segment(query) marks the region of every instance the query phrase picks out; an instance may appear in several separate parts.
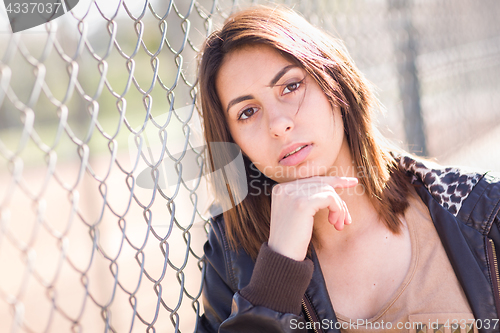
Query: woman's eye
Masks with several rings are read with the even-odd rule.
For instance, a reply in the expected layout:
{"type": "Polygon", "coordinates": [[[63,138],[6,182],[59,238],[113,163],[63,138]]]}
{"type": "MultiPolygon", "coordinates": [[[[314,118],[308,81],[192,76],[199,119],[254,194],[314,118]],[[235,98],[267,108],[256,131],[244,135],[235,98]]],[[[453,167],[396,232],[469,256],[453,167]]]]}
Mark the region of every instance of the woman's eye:
{"type": "Polygon", "coordinates": [[[241,112],[239,117],[237,118],[240,120],[246,120],[250,118],[256,112],[257,108],[255,107],[251,107],[246,109],[241,112]]]}
{"type": "Polygon", "coordinates": [[[296,82],[286,85],[283,91],[283,94],[287,94],[294,91],[298,89],[301,83],[299,82],[296,82]]]}

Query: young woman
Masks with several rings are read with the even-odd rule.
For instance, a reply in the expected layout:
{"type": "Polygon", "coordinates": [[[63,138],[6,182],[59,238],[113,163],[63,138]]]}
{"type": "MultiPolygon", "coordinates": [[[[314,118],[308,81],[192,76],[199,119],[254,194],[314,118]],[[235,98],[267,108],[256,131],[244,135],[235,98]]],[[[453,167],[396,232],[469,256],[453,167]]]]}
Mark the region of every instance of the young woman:
{"type": "MultiPolygon", "coordinates": [[[[454,168],[442,168],[390,150],[372,127],[372,114],[378,106],[369,85],[355,66],[341,42],[313,27],[299,15],[285,8],[252,7],[231,16],[220,31],[214,32],[207,40],[202,51],[199,74],[199,84],[206,142],[237,143],[243,155],[247,194],[240,191],[234,176],[214,180],[216,196],[220,200],[229,193],[231,208],[211,220],[212,228],[205,246],[206,264],[204,292],[204,313],[196,326],[199,332],[457,332],[499,332],[500,292],[496,249],[500,249],[500,181],[489,174],[464,173],[454,168]]],[[[232,159],[224,149],[213,150],[209,144],[209,164],[212,171],[232,159]]]]}

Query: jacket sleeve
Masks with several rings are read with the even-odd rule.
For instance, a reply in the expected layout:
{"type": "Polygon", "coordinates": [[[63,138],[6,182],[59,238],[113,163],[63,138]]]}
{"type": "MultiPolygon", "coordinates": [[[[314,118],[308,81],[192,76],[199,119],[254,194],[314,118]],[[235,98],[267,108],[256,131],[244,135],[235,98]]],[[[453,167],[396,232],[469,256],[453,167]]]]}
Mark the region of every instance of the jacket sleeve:
{"type": "Polygon", "coordinates": [[[496,253],[497,258],[500,258],[500,214],[498,214],[494,219],[494,221],[491,228],[488,236],[494,241],[496,253]]]}
{"type": "Polygon", "coordinates": [[[486,185],[481,194],[480,199],[478,199],[470,215],[470,219],[478,221],[491,221],[491,226],[489,230],[487,230],[487,236],[494,242],[497,258],[500,258],[500,173],[494,173],[488,172],[483,177],[486,185]]]}
{"type": "Polygon", "coordinates": [[[204,313],[198,321],[197,332],[209,333],[252,332],[307,332],[305,320],[301,313],[301,300],[311,279],[313,270],[313,262],[309,259],[299,262],[283,256],[269,249],[268,244],[263,244],[258,255],[249,283],[239,291],[234,272],[240,269],[229,251],[224,232],[218,223],[212,223],[212,228],[204,248],[206,268],[204,279],[203,299],[204,313]]]}

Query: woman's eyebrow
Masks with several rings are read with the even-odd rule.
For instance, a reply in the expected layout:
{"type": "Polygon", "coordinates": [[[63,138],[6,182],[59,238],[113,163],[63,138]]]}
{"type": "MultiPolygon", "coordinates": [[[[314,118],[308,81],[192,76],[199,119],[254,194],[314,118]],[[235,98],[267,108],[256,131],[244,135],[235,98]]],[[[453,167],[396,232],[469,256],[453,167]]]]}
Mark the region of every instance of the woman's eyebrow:
{"type": "Polygon", "coordinates": [[[227,113],[228,113],[230,108],[234,105],[239,103],[243,101],[252,99],[255,97],[252,95],[245,95],[236,98],[230,101],[227,107],[226,112],[227,113]]]}
{"type": "MultiPolygon", "coordinates": [[[[282,77],[291,69],[300,66],[293,64],[286,66],[279,71],[273,78],[269,83],[269,87],[273,87],[280,79],[282,77]]],[[[234,99],[229,102],[226,111],[226,113],[228,113],[230,108],[234,105],[241,102],[246,100],[253,99],[253,95],[243,95],[245,96],[241,96],[234,99]]]]}
{"type": "Polygon", "coordinates": [[[273,78],[270,82],[269,85],[269,87],[273,87],[280,79],[283,75],[284,75],[291,69],[299,66],[295,64],[290,64],[281,69],[273,78]]]}

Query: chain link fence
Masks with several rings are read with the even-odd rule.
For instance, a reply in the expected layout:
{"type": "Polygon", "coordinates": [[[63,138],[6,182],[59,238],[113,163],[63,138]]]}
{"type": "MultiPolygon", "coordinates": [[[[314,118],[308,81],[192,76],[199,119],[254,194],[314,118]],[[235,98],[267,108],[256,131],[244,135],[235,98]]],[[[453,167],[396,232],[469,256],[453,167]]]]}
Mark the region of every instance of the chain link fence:
{"type": "MultiPolygon", "coordinates": [[[[12,35],[4,9],[0,13],[0,332],[193,332],[202,309],[203,244],[208,230],[209,206],[212,199],[202,171],[204,145],[196,101],[196,56],[205,37],[233,11],[256,3],[247,1],[82,0],[71,12],[42,26],[12,35]]],[[[344,39],[356,63],[375,86],[387,112],[378,119],[380,130],[393,140],[408,143],[407,148],[440,157],[500,124],[500,3],[496,1],[430,0],[311,0],[279,2],[294,7],[313,23],[344,39]]]]}

